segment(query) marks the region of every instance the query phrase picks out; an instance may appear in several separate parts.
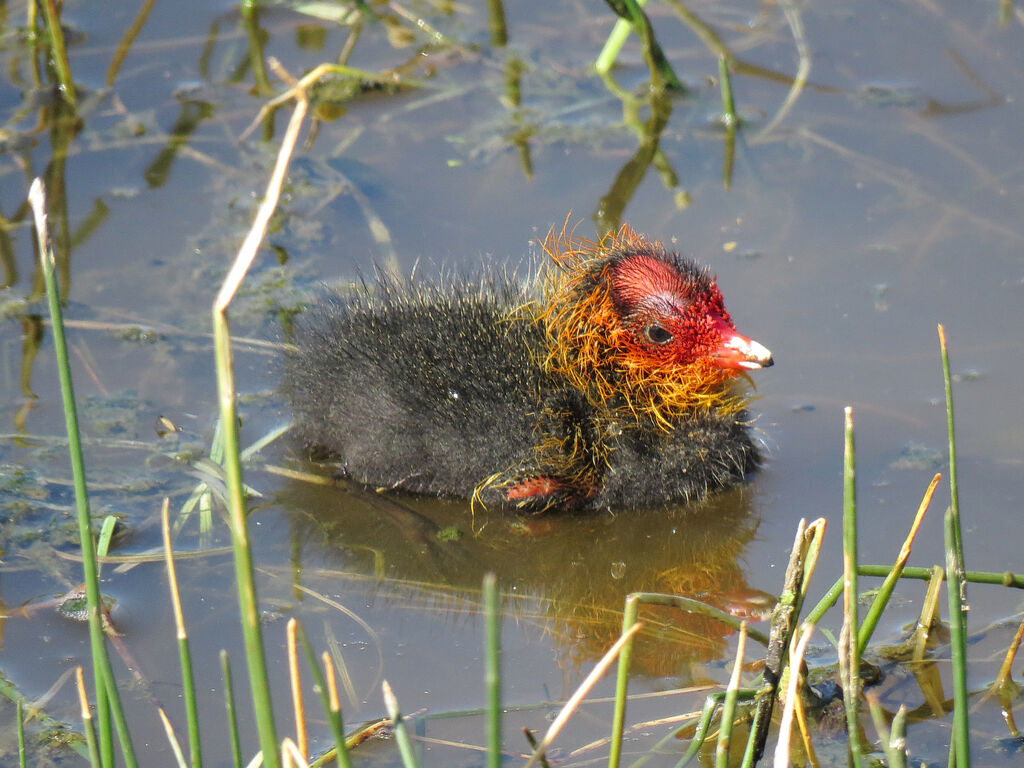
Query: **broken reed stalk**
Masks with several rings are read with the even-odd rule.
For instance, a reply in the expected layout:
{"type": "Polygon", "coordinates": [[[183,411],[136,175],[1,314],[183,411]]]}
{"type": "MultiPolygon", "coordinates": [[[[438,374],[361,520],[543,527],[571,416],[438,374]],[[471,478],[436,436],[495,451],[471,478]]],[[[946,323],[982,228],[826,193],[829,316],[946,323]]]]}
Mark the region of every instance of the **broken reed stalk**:
{"type": "Polygon", "coordinates": [[[236,400],[230,335],[227,310],[256,255],[280,196],[286,172],[309,104],[305,91],[272,58],[271,65],[286,82],[294,86],[290,93],[296,98],[296,105],[284,135],[265,195],[250,229],[212,307],[212,320],[214,332],[218,396],[225,451],[224,464],[230,527],[234,552],[236,583],[252,698],[264,764],[268,768],[279,768],[280,759],[265,660],[247,524],[247,513],[242,478],[236,400]]]}
{"type": "Polygon", "coordinates": [[[178,766],[185,766],[186,764],[182,750],[171,723],[165,711],[162,707],[158,707],[157,711],[167,739],[178,766]]]}
{"type": "Polygon", "coordinates": [[[753,721],[741,765],[750,768],[760,761],[763,754],[771,721],[774,703],[788,658],[788,653],[805,597],[807,585],[813,572],[824,535],[826,525],[823,519],[816,520],[809,527],[802,518],[798,526],[786,572],[783,590],[770,618],[771,632],[763,673],[764,683],[758,691],[753,721]]]}
{"type": "Polygon", "coordinates": [[[55,272],[55,255],[50,247],[45,194],[41,179],[37,178],[31,184],[28,198],[33,211],[42,270],[47,294],[54,344],[54,351],[59,378],[72,472],[85,586],[91,651],[93,666],[100,754],[104,765],[113,765],[113,746],[111,716],[117,730],[123,757],[128,768],[136,768],[136,760],[104,638],[96,551],[91,524],[91,515],[74,391],[64,330],[59,288],[55,272]]]}
{"type": "Polygon", "coordinates": [[[802,627],[800,635],[791,653],[789,675],[785,697],[785,703],[780,724],[779,739],[777,743],[774,758],[774,766],[788,766],[790,762],[790,744],[794,715],[796,711],[800,696],[799,685],[801,676],[800,671],[807,646],[815,626],[805,622],[802,627]]]}
{"type": "Polygon", "coordinates": [[[399,707],[399,703],[388,682],[385,679],[382,683],[382,690],[385,708],[392,723],[393,734],[397,743],[404,768],[420,768],[415,753],[399,707]]]}
{"type": "MultiPolygon", "coordinates": [[[[90,709],[81,665],[76,667],[76,688],[79,696],[80,710],[87,746],[90,765],[94,767],[102,765],[93,723],[92,713],[90,709]]],[[[19,703],[19,724],[20,722],[20,700],[19,703]]],[[[18,738],[22,737],[21,731],[18,738]]]]}

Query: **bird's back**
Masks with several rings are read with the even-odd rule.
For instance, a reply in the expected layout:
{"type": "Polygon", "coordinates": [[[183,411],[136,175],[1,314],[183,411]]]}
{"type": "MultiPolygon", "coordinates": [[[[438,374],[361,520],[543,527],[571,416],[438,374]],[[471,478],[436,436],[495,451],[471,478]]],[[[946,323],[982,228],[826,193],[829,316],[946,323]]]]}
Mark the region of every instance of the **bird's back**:
{"type": "Polygon", "coordinates": [[[544,377],[537,358],[543,343],[543,330],[515,309],[529,300],[512,282],[483,286],[409,286],[383,282],[370,293],[368,289],[349,296],[330,294],[300,322],[295,349],[286,358],[284,392],[291,404],[299,436],[307,445],[323,448],[342,457],[348,474],[361,482],[418,493],[468,497],[483,478],[505,468],[530,461],[544,377]]]}

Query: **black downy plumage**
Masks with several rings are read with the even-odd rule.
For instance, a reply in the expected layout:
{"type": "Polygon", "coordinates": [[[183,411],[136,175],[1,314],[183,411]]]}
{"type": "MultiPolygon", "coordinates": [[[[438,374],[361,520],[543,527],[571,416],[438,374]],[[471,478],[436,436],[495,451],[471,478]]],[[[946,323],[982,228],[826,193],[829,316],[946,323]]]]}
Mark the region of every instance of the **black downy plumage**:
{"type": "Polygon", "coordinates": [[[558,508],[649,507],[697,499],[739,481],[759,463],[759,453],[750,437],[747,399],[735,381],[741,372],[772,365],[769,350],[736,332],[714,280],[704,270],[625,228],[596,244],[563,236],[545,243],[552,260],[538,284],[524,287],[511,278],[473,284],[409,284],[388,277],[350,295],[330,294],[299,322],[295,348],[286,355],[283,391],[293,410],[297,433],[306,445],[336,454],[350,478],[369,485],[413,493],[473,499],[479,503],[539,511],[558,508]]]}

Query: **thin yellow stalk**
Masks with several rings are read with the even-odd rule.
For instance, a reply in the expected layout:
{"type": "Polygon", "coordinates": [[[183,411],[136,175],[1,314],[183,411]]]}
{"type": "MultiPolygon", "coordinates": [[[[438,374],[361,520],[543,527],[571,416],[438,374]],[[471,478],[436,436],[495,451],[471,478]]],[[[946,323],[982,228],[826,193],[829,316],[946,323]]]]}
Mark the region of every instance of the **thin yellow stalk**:
{"type": "Polygon", "coordinates": [[[936,488],[941,478],[941,474],[936,473],[929,485],[920,504],[911,527],[891,570],[886,576],[873,601],[858,632],[858,653],[863,654],[878,622],[902,573],[904,567],[911,553],[912,545],[928,508],[936,488]]]}
{"type": "Polygon", "coordinates": [[[799,696],[798,685],[800,676],[799,671],[803,663],[803,658],[813,630],[813,625],[805,623],[801,629],[801,633],[794,652],[790,655],[789,676],[785,699],[786,703],[783,710],[778,741],[776,747],[774,758],[774,768],[785,768],[789,765],[790,743],[796,698],[799,696]]]}
{"type": "Polygon", "coordinates": [[[87,746],[90,763],[93,768],[99,768],[101,764],[98,746],[92,720],[92,716],[85,687],[82,668],[80,664],[76,669],[76,686],[78,693],[80,705],[80,709],[87,746]]]}
{"type": "Polygon", "coordinates": [[[198,712],[188,635],[184,621],[171,543],[169,519],[169,497],[164,497],[161,513],[162,530],[165,552],[165,560],[169,583],[179,651],[183,688],[183,697],[185,702],[191,764],[192,768],[200,768],[202,761],[198,712]]]}
{"type": "Polygon", "coordinates": [[[544,737],[524,768],[532,768],[544,754],[549,746],[558,735],[582,701],[618,656],[620,651],[633,637],[644,626],[642,622],[637,622],[624,632],[616,642],[606,653],[563,707],[552,723],[544,737]]]}
{"type": "Polygon", "coordinates": [[[168,740],[179,768],[188,768],[186,763],[179,743],[172,726],[163,708],[158,708],[158,712],[168,740]]]}
{"type": "Polygon", "coordinates": [[[304,760],[308,760],[308,740],[305,720],[301,681],[297,655],[296,634],[297,622],[295,618],[291,618],[287,625],[287,649],[289,676],[291,687],[293,708],[296,730],[296,742],[298,749],[304,760]]]}

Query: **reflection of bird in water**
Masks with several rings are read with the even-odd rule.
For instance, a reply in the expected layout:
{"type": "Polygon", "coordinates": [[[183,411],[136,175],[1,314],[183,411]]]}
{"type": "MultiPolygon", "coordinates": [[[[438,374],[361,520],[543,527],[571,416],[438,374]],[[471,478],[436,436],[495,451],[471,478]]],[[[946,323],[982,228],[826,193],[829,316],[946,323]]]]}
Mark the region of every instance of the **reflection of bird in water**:
{"type": "MultiPolygon", "coordinates": [[[[621,633],[624,598],[631,592],[660,592],[692,598],[748,621],[761,620],[775,602],[749,584],[741,561],[759,526],[753,496],[737,489],[693,506],[668,508],[655,516],[643,510],[622,510],[613,515],[548,515],[542,518],[521,518],[499,513],[477,512],[475,525],[484,529],[483,535],[471,535],[464,505],[425,497],[400,499],[360,490],[354,483],[342,483],[335,489],[294,480],[277,498],[289,512],[293,550],[306,585],[355,594],[350,604],[388,605],[390,610],[419,612],[425,604],[434,618],[455,621],[478,608],[480,583],[488,571],[497,577],[508,615],[548,637],[559,663],[569,672],[600,658],[621,633]]],[[[669,606],[643,605],[639,615],[645,626],[633,647],[632,671],[654,677],[671,676],[685,682],[702,680],[700,665],[720,657],[733,630],[719,619],[669,606]]]]}
{"type": "Polygon", "coordinates": [[[758,463],[758,453],[748,433],[747,398],[732,385],[741,372],[772,365],[770,351],[736,331],[714,279],[698,266],[625,228],[595,243],[564,236],[550,237],[544,247],[551,259],[535,291],[506,278],[470,286],[407,285],[387,278],[353,297],[332,295],[300,325],[296,347],[286,360],[284,391],[292,406],[299,435],[307,444],[341,455],[348,476],[364,483],[417,493],[467,498],[525,509],[655,505],[703,498],[709,492],[737,482],[758,463]]]}

